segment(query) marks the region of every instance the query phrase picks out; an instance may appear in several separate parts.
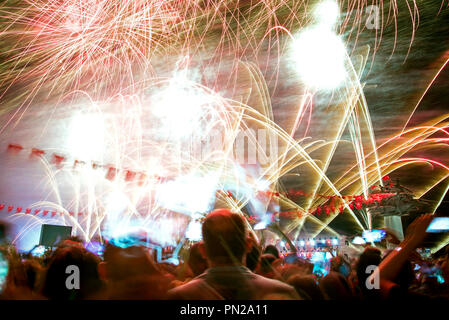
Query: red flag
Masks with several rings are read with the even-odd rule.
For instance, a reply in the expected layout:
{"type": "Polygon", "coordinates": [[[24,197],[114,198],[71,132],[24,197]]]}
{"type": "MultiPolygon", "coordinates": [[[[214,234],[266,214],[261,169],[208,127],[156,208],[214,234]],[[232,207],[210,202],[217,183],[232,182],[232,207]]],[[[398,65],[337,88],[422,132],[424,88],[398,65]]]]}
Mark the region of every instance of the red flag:
{"type": "Polygon", "coordinates": [[[0,210],[2,210],[5,206],[5,204],[0,204],[0,210]]]}
{"type": "Polygon", "coordinates": [[[118,170],[117,169],[113,167],[109,167],[107,172],[106,179],[110,180],[114,180],[116,176],[118,170]]]}
{"type": "Polygon", "coordinates": [[[146,177],[147,177],[145,173],[140,173],[139,181],[138,185],[141,186],[145,183],[146,177]]]}
{"type": "Polygon", "coordinates": [[[65,160],[65,157],[61,155],[53,154],[53,162],[58,166],[60,166],[63,160],[65,160]]]}
{"type": "Polygon", "coordinates": [[[8,151],[18,152],[24,149],[23,148],[21,145],[15,144],[9,144],[8,147],[8,151]]]}
{"type": "Polygon", "coordinates": [[[32,148],[31,155],[32,156],[41,156],[46,153],[45,152],[45,151],[40,149],[34,148],[32,148]]]}
{"type": "Polygon", "coordinates": [[[135,178],[136,174],[135,172],[128,170],[127,170],[125,174],[125,181],[129,181],[127,182],[131,181],[135,178]]]}

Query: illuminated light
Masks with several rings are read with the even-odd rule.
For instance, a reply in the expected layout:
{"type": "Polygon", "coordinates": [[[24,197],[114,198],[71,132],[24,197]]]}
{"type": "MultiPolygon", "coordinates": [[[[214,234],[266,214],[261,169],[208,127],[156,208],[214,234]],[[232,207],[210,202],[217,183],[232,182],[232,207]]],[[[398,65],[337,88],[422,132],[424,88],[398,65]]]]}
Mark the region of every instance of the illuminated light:
{"type": "Polygon", "coordinates": [[[175,257],[171,257],[163,261],[164,262],[172,264],[177,266],[178,264],[179,266],[179,259],[175,257]]]}
{"type": "Polygon", "coordinates": [[[185,235],[188,240],[193,241],[201,241],[202,239],[202,223],[196,220],[192,220],[187,227],[185,235]]]}
{"type": "Polygon", "coordinates": [[[201,90],[193,86],[183,74],[176,76],[172,79],[167,87],[153,97],[152,113],[161,121],[161,126],[159,133],[167,137],[175,139],[187,138],[201,130],[201,122],[208,106],[212,105],[213,99],[207,94],[201,90]]]}
{"type": "Polygon", "coordinates": [[[262,221],[258,223],[254,226],[254,228],[252,229],[257,230],[262,230],[266,228],[267,224],[265,221],[262,221]]]}
{"type": "Polygon", "coordinates": [[[314,9],[314,15],[320,25],[324,25],[332,27],[336,23],[340,13],[340,10],[338,5],[336,1],[330,0],[325,0],[316,5],[314,9]]]}
{"type": "Polygon", "coordinates": [[[213,208],[213,204],[215,199],[217,187],[217,178],[212,172],[207,176],[203,177],[193,174],[182,176],[172,181],[159,185],[156,195],[156,199],[161,206],[167,209],[178,212],[190,215],[198,212],[203,213],[209,212],[213,208]]]}
{"type": "Polygon", "coordinates": [[[316,244],[315,240],[312,239],[310,242],[310,244],[311,246],[315,246],[316,244]]]}
{"type": "Polygon", "coordinates": [[[304,240],[301,240],[300,239],[299,244],[302,248],[305,244],[305,241],[304,240]]]}
{"type": "Polygon", "coordinates": [[[334,245],[338,245],[338,239],[332,239],[332,244],[334,245]]]}
{"type": "Polygon", "coordinates": [[[318,26],[319,27],[313,27],[302,32],[294,43],[295,62],[299,75],[306,85],[318,90],[331,90],[340,87],[346,78],[345,62],[346,54],[345,46],[341,38],[334,33],[329,29],[318,26]]]}
{"type": "Polygon", "coordinates": [[[352,243],[354,244],[361,245],[366,243],[364,239],[362,237],[358,236],[357,236],[353,239],[352,243]]]}
{"type": "Polygon", "coordinates": [[[113,216],[117,214],[123,213],[127,208],[130,200],[129,199],[124,193],[117,191],[115,191],[111,193],[106,197],[105,202],[106,206],[105,207],[109,217],[113,216]]]}
{"type": "Polygon", "coordinates": [[[69,128],[69,135],[67,143],[67,147],[73,156],[81,160],[88,160],[101,159],[104,153],[105,139],[105,130],[103,117],[98,114],[78,114],[80,115],[74,116],[69,128]]]}
{"type": "Polygon", "coordinates": [[[285,242],[283,241],[280,242],[281,247],[285,247],[285,242]]]}
{"type": "Polygon", "coordinates": [[[270,182],[270,181],[263,179],[262,179],[255,182],[257,190],[264,191],[268,190],[271,183],[270,182]]]}

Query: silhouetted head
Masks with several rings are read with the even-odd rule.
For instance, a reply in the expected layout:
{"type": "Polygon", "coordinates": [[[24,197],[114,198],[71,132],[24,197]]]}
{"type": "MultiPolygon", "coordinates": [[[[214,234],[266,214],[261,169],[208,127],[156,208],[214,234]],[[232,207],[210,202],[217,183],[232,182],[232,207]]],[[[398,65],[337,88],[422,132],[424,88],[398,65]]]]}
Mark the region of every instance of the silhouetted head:
{"type": "Polygon", "coordinates": [[[325,300],[322,292],[314,275],[306,275],[298,274],[292,276],[288,279],[288,283],[295,288],[299,295],[312,300],[325,300]]]}
{"type": "Polygon", "coordinates": [[[157,275],[161,273],[159,267],[154,262],[151,256],[146,248],[139,246],[132,246],[124,248],[118,247],[108,243],[105,248],[104,255],[104,264],[101,265],[104,266],[104,277],[109,281],[120,281],[126,278],[145,275],[157,275]]]}
{"type": "Polygon", "coordinates": [[[265,248],[264,253],[273,255],[276,259],[279,259],[280,257],[278,249],[273,245],[269,245],[265,248]]]}
{"type": "Polygon", "coordinates": [[[247,237],[247,229],[244,219],[240,215],[233,213],[227,209],[219,209],[210,213],[205,219],[202,226],[202,233],[205,250],[208,259],[215,264],[241,264],[246,252],[249,247],[249,241],[247,237]]]}
{"type": "Polygon", "coordinates": [[[327,298],[331,300],[351,300],[353,297],[352,291],[346,279],[338,272],[330,271],[320,282],[319,286],[322,291],[327,298]]]}
{"type": "Polygon", "coordinates": [[[160,266],[155,263],[147,248],[139,246],[133,246],[122,248],[107,243],[104,254],[104,263],[100,263],[100,274],[107,282],[107,298],[112,299],[125,300],[130,299],[134,300],[159,299],[164,299],[168,287],[168,283],[174,277],[170,277],[169,270],[172,267],[168,265],[160,266]]]}
{"type": "Polygon", "coordinates": [[[57,249],[50,258],[47,271],[45,277],[43,288],[43,294],[50,299],[61,300],[76,300],[89,298],[97,293],[101,289],[102,285],[98,272],[98,266],[100,259],[82,247],[74,246],[65,246],[57,249]],[[71,285],[68,288],[67,284],[71,285]]]}
{"type": "Polygon", "coordinates": [[[382,259],[380,250],[376,248],[372,247],[367,247],[364,251],[360,256],[358,262],[356,266],[356,270],[358,282],[360,289],[366,294],[372,294],[376,290],[369,290],[366,285],[366,279],[371,275],[372,271],[367,267],[372,266],[378,266],[382,259]]]}
{"type": "Polygon", "coordinates": [[[188,264],[194,275],[195,276],[197,276],[203,273],[207,268],[208,267],[207,260],[204,258],[200,249],[201,245],[200,243],[194,243],[190,248],[188,260],[188,264]]]}

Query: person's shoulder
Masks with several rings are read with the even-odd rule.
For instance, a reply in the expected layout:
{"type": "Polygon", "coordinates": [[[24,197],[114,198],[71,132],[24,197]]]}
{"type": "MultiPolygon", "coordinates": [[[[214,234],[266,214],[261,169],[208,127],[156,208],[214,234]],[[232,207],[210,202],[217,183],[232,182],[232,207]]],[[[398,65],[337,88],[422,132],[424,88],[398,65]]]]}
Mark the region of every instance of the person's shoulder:
{"type": "Polygon", "coordinates": [[[203,284],[205,280],[201,277],[196,277],[188,282],[177,287],[170,289],[167,294],[168,298],[176,300],[185,299],[190,296],[194,296],[201,292],[201,287],[203,284]]]}
{"type": "Polygon", "coordinates": [[[289,295],[294,297],[295,299],[298,296],[294,287],[290,286],[290,285],[278,280],[272,279],[267,278],[260,275],[254,274],[254,279],[259,285],[260,288],[266,292],[277,292],[289,295]]]}
{"type": "Polygon", "coordinates": [[[254,280],[259,282],[265,285],[275,286],[282,287],[292,287],[287,284],[275,279],[268,278],[258,274],[254,273],[253,276],[254,276],[254,280]]]}

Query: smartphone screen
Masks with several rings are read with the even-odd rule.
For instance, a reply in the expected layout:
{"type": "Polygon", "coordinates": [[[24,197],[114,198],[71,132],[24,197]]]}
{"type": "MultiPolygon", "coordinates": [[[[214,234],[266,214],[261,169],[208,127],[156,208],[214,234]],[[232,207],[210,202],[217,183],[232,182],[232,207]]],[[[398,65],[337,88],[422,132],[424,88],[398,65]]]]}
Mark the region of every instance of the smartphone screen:
{"type": "Polygon", "coordinates": [[[386,234],[385,230],[365,230],[362,235],[365,241],[368,242],[378,242],[382,240],[386,235],[386,234]]]}
{"type": "Polygon", "coordinates": [[[445,232],[449,230],[449,217],[437,217],[433,219],[426,231],[432,233],[441,232],[445,232]]]}

